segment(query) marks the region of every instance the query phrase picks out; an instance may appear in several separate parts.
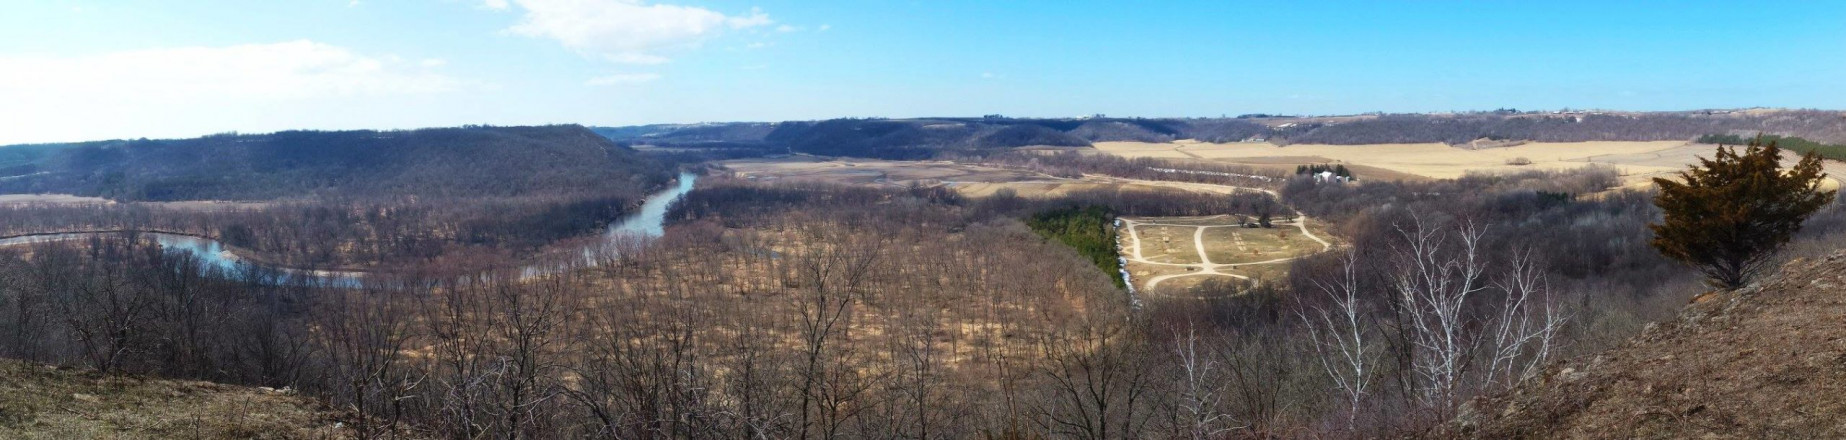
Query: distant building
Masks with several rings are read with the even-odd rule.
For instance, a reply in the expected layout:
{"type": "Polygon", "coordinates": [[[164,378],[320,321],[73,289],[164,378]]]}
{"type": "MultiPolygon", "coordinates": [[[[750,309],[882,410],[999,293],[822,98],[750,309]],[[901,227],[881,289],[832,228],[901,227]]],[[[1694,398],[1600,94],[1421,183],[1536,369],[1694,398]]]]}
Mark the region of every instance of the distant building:
{"type": "Polygon", "coordinates": [[[1350,177],[1336,175],[1333,171],[1323,171],[1312,175],[1316,182],[1323,183],[1346,183],[1350,181],[1350,177]]]}

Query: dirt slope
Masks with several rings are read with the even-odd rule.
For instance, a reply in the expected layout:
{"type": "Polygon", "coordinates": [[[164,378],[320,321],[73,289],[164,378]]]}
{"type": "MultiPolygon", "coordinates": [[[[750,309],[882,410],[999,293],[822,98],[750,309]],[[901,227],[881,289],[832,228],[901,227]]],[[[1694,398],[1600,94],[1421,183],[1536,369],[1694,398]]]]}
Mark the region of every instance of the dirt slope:
{"type": "Polygon", "coordinates": [[[337,425],[336,417],[305,397],[279,391],[195,381],[162,380],[128,377],[110,377],[9,360],[0,360],[0,439],[318,439],[351,438],[352,432],[337,425]]]}
{"type": "Polygon", "coordinates": [[[1779,273],[1750,288],[1702,297],[1673,321],[1654,325],[1623,346],[1600,355],[1551,368],[1545,377],[1508,395],[1475,401],[1457,423],[1457,429],[1468,437],[1483,438],[1846,438],[1846,254],[1844,250],[1822,260],[1797,260],[1784,266],[1779,273]]]}

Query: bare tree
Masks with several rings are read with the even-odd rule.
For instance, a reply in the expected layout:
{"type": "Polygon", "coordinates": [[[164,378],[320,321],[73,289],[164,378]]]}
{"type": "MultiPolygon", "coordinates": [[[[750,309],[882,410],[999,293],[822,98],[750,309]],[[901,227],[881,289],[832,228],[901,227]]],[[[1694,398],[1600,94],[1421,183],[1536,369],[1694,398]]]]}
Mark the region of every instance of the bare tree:
{"type": "Polygon", "coordinates": [[[564,349],[566,326],[575,308],[566,275],[554,275],[529,283],[498,282],[491,286],[493,310],[497,311],[489,326],[498,332],[494,337],[502,346],[495,357],[500,369],[497,397],[491,400],[496,404],[496,411],[504,421],[505,438],[517,439],[536,435],[555,412],[543,410],[561,393],[562,386],[554,380],[556,371],[564,368],[557,359],[557,353],[564,349]]]}
{"type": "Polygon", "coordinates": [[[335,401],[365,415],[357,420],[355,427],[359,438],[371,438],[395,431],[397,425],[405,416],[404,401],[410,398],[423,376],[408,365],[403,353],[411,339],[410,324],[404,305],[392,300],[390,291],[380,289],[354,292],[325,292],[316,337],[331,363],[326,386],[334,390],[335,401]],[[372,420],[379,417],[385,418],[385,426],[377,426],[372,420]]]}
{"type": "Polygon", "coordinates": [[[1188,321],[1183,334],[1175,338],[1172,351],[1176,366],[1175,388],[1178,392],[1173,397],[1176,401],[1178,420],[1188,439],[1205,440],[1221,438],[1227,433],[1239,427],[1231,415],[1221,410],[1221,400],[1222,374],[1217,357],[1208,346],[1202,350],[1196,325],[1188,321]]]}
{"type": "MultiPolygon", "coordinates": [[[[801,287],[797,293],[803,361],[800,390],[802,411],[799,437],[804,439],[817,434],[822,438],[834,438],[856,407],[851,403],[868,387],[856,377],[858,373],[850,362],[849,331],[856,313],[855,308],[873,265],[878,263],[883,240],[871,239],[854,242],[830,240],[798,258],[793,281],[801,287]]],[[[816,235],[825,231],[810,231],[816,235]]]]}
{"type": "Polygon", "coordinates": [[[1048,394],[1038,401],[1042,429],[1054,435],[1088,439],[1136,438],[1148,418],[1139,410],[1150,387],[1152,361],[1144,336],[1138,333],[1140,323],[1124,322],[1120,319],[1095,318],[1054,332],[1040,341],[1042,359],[1036,361],[1047,382],[1043,391],[1048,394]]]}
{"type": "Polygon", "coordinates": [[[1485,229],[1470,222],[1462,223],[1453,233],[1456,248],[1450,248],[1448,229],[1426,224],[1420,216],[1414,216],[1408,228],[1400,225],[1396,228],[1402,241],[1395,247],[1397,268],[1391,280],[1398,294],[1403,323],[1409,330],[1407,347],[1423,404],[1444,413],[1457,402],[1474,344],[1468,329],[1468,298],[1485,289],[1483,278],[1487,261],[1479,253],[1485,229]]]}
{"type": "MultiPolygon", "coordinates": [[[[111,262],[127,259],[134,252],[100,239],[92,239],[90,246],[93,258],[82,266],[88,270],[85,276],[72,280],[67,291],[59,297],[58,303],[62,318],[77,338],[82,352],[91,367],[105,374],[110,373],[134,352],[147,349],[142,340],[147,336],[147,327],[157,304],[148,292],[148,286],[137,285],[119,267],[112,267],[111,262]]],[[[134,242],[132,236],[129,241],[131,248],[134,242]]]]}
{"type": "Polygon", "coordinates": [[[1510,387],[1533,376],[1550,357],[1556,344],[1555,337],[1566,318],[1550,298],[1547,274],[1529,250],[1518,250],[1511,253],[1505,275],[1493,284],[1506,296],[1488,328],[1487,352],[1491,355],[1482,380],[1488,386],[1510,387]]]}
{"type": "Polygon", "coordinates": [[[1304,306],[1296,311],[1308,331],[1309,342],[1323,371],[1333,380],[1336,389],[1344,395],[1347,405],[1347,429],[1354,429],[1361,405],[1369,392],[1378,369],[1382,346],[1368,322],[1370,315],[1361,302],[1356,268],[1357,253],[1349,251],[1340,256],[1340,273],[1333,280],[1315,280],[1316,288],[1324,294],[1329,303],[1304,306]]]}

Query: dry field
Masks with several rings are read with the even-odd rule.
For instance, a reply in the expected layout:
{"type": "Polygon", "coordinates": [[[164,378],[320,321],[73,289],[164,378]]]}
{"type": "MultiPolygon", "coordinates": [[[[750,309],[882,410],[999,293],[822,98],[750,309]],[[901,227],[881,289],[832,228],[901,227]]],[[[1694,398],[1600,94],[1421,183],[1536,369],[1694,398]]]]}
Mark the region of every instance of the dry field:
{"type": "Polygon", "coordinates": [[[260,209],[273,204],[265,202],[245,202],[210,200],[163,202],[117,202],[106,198],[79,196],[68,194],[0,194],[0,208],[17,207],[31,205],[87,206],[112,205],[119,203],[127,203],[142,206],[180,210],[218,210],[241,209],[260,209]]]}
{"type": "MultiPolygon", "coordinates": [[[[1335,163],[1345,164],[1363,179],[1370,178],[1387,180],[1456,178],[1471,172],[1497,173],[1530,170],[1566,170],[1594,166],[1610,167],[1619,171],[1626,185],[1646,186],[1653,177],[1667,177],[1697,162],[1696,156],[1710,156],[1716,146],[1678,141],[1631,142],[1521,143],[1504,147],[1473,149],[1437,143],[1419,144],[1335,145],[1301,144],[1279,146],[1269,143],[1204,143],[1193,141],[1179,141],[1171,143],[1099,142],[1094,148],[1104,153],[1125,157],[1150,157],[1258,166],[1291,167],[1304,164],[1335,163]],[[1529,161],[1527,165],[1512,165],[1517,158],[1529,161]]],[[[1846,178],[1846,164],[1830,161],[1828,168],[1838,186],[1839,179],[1846,178]]]]}
{"type": "Polygon", "coordinates": [[[94,197],[85,197],[66,194],[0,194],[0,207],[37,204],[54,205],[103,205],[116,203],[110,200],[94,197]]]}
{"type": "Polygon", "coordinates": [[[759,182],[809,182],[903,188],[914,185],[927,187],[944,186],[970,197],[988,197],[1007,189],[1020,197],[1051,198],[1088,190],[1134,187],[1144,189],[1166,190],[1168,185],[1098,177],[1079,179],[1062,178],[1028,171],[954,163],[946,161],[900,161],[794,156],[784,158],[735,160],[719,162],[737,177],[759,182]]]}

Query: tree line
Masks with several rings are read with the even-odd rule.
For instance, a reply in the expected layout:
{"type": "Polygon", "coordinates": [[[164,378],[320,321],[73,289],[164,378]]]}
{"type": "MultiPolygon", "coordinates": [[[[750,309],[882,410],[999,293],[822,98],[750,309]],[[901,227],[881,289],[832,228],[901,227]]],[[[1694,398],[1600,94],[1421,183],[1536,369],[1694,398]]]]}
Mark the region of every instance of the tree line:
{"type": "Polygon", "coordinates": [[[515,262],[568,239],[598,235],[610,224],[633,212],[643,199],[639,192],[596,195],[555,195],[512,198],[398,199],[394,200],[335,198],[214,207],[170,207],[146,204],[77,205],[29,204],[0,209],[0,237],[60,232],[140,230],[202,236],[222,241],[241,257],[269,264],[295,268],[376,270],[430,266],[462,266],[482,268],[515,262]]]}

